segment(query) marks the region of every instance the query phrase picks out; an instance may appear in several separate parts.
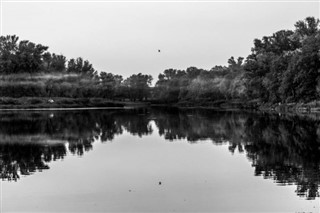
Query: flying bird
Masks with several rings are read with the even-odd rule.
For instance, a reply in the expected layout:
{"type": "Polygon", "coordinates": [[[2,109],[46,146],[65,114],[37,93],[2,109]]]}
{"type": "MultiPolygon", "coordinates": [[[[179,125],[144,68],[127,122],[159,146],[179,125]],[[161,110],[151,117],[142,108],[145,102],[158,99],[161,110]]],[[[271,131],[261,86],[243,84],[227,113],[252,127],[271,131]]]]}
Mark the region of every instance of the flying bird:
{"type": "Polygon", "coordinates": [[[161,52],[160,48],[159,50],[158,48],[158,52],[161,52]]]}

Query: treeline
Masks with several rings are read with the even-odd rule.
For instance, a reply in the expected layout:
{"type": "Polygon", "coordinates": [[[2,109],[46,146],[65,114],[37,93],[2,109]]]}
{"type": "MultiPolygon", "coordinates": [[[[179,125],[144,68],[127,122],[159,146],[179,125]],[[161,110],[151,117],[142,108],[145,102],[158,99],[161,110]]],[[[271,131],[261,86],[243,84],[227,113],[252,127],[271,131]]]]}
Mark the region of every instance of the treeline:
{"type": "Polygon", "coordinates": [[[200,69],[195,67],[190,67],[185,70],[168,69],[159,75],[155,87],[151,87],[152,78],[150,75],[136,74],[125,79],[120,75],[95,70],[90,62],[81,58],[67,60],[65,56],[48,52],[48,47],[28,41],[18,41],[18,36],[0,36],[0,96],[13,97],[31,96],[80,98],[85,97],[99,97],[114,100],[145,100],[150,99],[157,103],[214,103],[231,101],[265,103],[272,103],[311,102],[319,99],[320,85],[319,77],[320,63],[320,39],[319,20],[313,17],[308,17],[304,20],[296,22],[294,30],[281,30],[261,39],[255,39],[250,55],[246,57],[230,58],[227,66],[216,66],[209,70],[200,69]]]}
{"type": "Polygon", "coordinates": [[[0,36],[0,96],[5,97],[67,97],[72,98],[95,97],[114,99],[146,100],[150,95],[150,87],[152,79],[152,75],[136,74],[132,75],[126,79],[119,75],[95,70],[90,62],[80,57],[67,60],[65,56],[48,52],[48,47],[25,40],[19,42],[19,37],[13,35],[11,36],[0,36]]]}
{"type": "Polygon", "coordinates": [[[240,57],[236,60],[232,56],[228,61],[228,66],[217,66],[209,70],[199,69],[195,67],[191,67],[185,70],[168,69],[159,75],[155,89],[156,97],[165,102],[203,101],[204,102],[222,100],[238,99],[243,100],[255,100],[259,102],[267,102],[271,103],[282,102],[308,102],[319,99],[320,85],[319,77],[320,63],[320,41],[319,20],[308,16],[305,20],[296,22],[294,31],[288,30],[281,30],[269,36],[265,36],[261,39],[255,39],[251,54],[245,58],[240,57]]]}
{"type": "Polygon", "coordinates": [[[227,100],[240,98],[245,99],[247,94],[246,91],[246,84],[247,79],[244,71],[242,65],[243,58],[239,57],[236,61],[233,57],[229,59],[229,67],[216,66],[210,70],[199,69],[195,67],[190,67],[185,70],[181,70],[169,69],[160,74],[154,90],[155,97],[160,101],[168,103],[190,101],[204,102],[220,100],[227,100]]]}

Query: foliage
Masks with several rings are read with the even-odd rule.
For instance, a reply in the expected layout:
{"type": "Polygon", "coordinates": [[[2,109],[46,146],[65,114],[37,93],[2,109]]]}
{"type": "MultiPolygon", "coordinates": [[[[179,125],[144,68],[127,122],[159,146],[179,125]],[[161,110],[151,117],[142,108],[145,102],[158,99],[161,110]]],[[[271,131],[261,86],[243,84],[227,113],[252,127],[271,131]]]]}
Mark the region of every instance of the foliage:
{"type": "Polygon", "coordinates": [[[166,102],[182,102],[186,100],[194,102],[205,102],[221,100],[239,99],[244,101],[257,99],[261,102],[277,103],[278,102],[309,102],[319,98],[320,84],[319,72],[320,70],[320,41],[319,20],[312,17],[307,17],[304,21],[298,21],[295,25],[296,29],[294,31],[288,30],[281,30],[269,36],[265,36],[261,39],[255,39],[251,54],[245,59],[240,56],[237,60],[232,56],[228,61],[228,67],[215,67],[210,70],[205,70],[192,67],[182,70],[168,69],[158,76],[158,80],[155,89],[154,98],[166,102]]]}
{"type": "Polygon", "coordinates": [[[296,102],[310,102],[319,99],[320,83],[319,73],[320,69],[320,39],[319,20],[312,17],[308,17],[304,20],[296,22],[294,30],[280,30],[269,36],[265,36],[260,39],[254,39],[251,54],[244,59],[243,57],[236,58],[232,57],[227,60],[228,66],[216,66],[209,70],[202,69],[195,67],[190,67],[185,70],[167,69],[160,74],[154,88],[151,88],[152,77],[141,73],[132,75],[126,79],[119,75],[95,70],[90,62],[80,57],[67,60],[65,56],[48,52],[48,47],[25,40],[20,41],[16,35],[0,37],[0,65],[1,85],[0,96],[5,97],[41,96],[52,97],[84,98],[89,97],[100,97],[113,100],[122,100],[129,99],[133,101],[141,101],[150,99],[162,103],[174,103],[183,102],[198,103],[234,100],[247,101],[257,100],[261,103],[296,102]]]}
{"type": "Polygon", "coordinates": [[[318,79],[320,66],[319,59],[320,39],[319,20],[308,16],[304,21],[298,21],[295,25],[295,31],[285,30],[278,31],[271,36],[261,38],[263,40],[255,39],[252,54],[247,57],[244,67],[249,76],[248,89],[248,94],[250,98],[259,98],[263,101],[268,102],[298,102],[302,101],[305,102],[317,99],[317,94],[316,90],[318,79]]]}
{"type": "Polygon", "coordinates": [[[86,75],[93,77],[96,73],[95,69],[94,69],[92,64],[87,60],[84,60],[80,57],[79,57],[75,59],[70,59],[68,62],[67,68],[67,72],[71,73],[75,73],[79,74],[86,75]]]}
{"type": "Polygon", "coordinates": [[[132,101],[139,100],[141,101],[148,98],[149,94],[149,88],[151,84],[152,80],[152,76],[150,75],[144,75],[140,73],[138,74],[136,74],[132,75],[124,81],[124,85],[126,93],[126,96],[130,98],[130,100],[134,100],[132,101]]]}
{"type": "Polygon", "coordinates": [[[0,36],[0,73],[3,74],[16,73],[23,72],[34,73],[40,70],[42,63],[42,58],[44,53],[48,48],[48,47],[38,44],[33,43],[27,40],[19,41],[18,43],[19,37],[14,35],[12,36],[0,36]]]}

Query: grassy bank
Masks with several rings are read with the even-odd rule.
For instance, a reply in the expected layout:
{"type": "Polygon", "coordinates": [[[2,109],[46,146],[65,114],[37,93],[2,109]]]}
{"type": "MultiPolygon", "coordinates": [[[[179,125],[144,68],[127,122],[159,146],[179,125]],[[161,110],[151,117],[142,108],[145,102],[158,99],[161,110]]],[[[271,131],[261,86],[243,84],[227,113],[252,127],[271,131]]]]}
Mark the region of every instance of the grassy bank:
{"type": "Polygon", "coordinates": [[[24,97],[18,98],[2,97],[0,100],[0,109],[22,109],[31,108],[29,109],[38,108],[72,108],[95,107],[119,107],[130,106],[130,102],[126,102],[114,101],[106,99],[100,98],[65,98],[55,97],[51,98],[43,97],[24,97]]]}
{"type": "Polygon", "coordinates": [[[101,98],[73,98],[51,97],[53,98],[45,97],[22,97],[20,98],[0,97],[0,109],[24,109],[47,108],[79,108],[112,107],[136,107],[157,106],[161,106],[185,108],[206,108],[218,110],[256,110],[266,112],[273,112],[287,114],[320,114],[320,101],[315,101],[307,103],[284,103],[286,104],[279,103],[275,104],[267,103],[262,103],[258,100],[245,101],[239,100],[228,100],[206,101],[193,102],[191,101],[181,101],[177,103],[163,103],[154,101],[148,102],[117,101],[101,98]]]}

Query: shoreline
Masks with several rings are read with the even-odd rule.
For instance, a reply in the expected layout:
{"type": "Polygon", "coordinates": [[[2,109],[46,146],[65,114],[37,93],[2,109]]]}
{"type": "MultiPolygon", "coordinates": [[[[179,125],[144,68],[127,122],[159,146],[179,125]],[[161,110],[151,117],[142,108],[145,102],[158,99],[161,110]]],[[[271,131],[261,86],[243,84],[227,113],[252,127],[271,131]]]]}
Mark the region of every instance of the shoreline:
{"type": "Polygon", "coordinates": [[[113,109],[127,109],[131,107],[77,107],[71,108],[66,107],[64,108],[12,108],[4,109],[0,108],[0,111],[64,111],[79,110],[77,111],[86,110],[96,110],[113,109]]]}
{"type": "Polygon", "coordinates": [[[123,101],[114,100],[99,98],[65,98],[55,97],[51,98],[47,97],[23,97],[19,98],[1,97],[0,100],[0,111],[8,111],[19,110],[21,111],[26,110],[30,111],[51,110],[51,111],[56,110],[74,110],[97,109],[122,109],[136,107],[144,107],[150,104],[147,102],[132,102],[127,100],[123,101]]]}
{"type": "Polygon", "coordinates": [[[186,104],[182,103],[166,104],[152,104],[152,106],[159,107],[175,107],[179,108],[198,109],[207,109],[229,111],[244,111],[267,112],[272,113],[289,114],[305,115],[312,114],[320,114],[320,103],[315,102],[305,103],[288,103],[284,104],[280,103],[276,104],[272,104],[268,103],[264,104],[260,104],[259,102],[251,101],[246,102],[244,101],[217,101],[217,103],[201,103],[203,104],[195,103],[190,103],[186,104]]]}
{"type": "Polygon", "coordinates": [[[118,109],[129,109],[143,107],[172,107],[184,109],[209,109],[219,111],[247,111],[262,112],[286,114],[305,115],[320,115],[320,100],[319,103],[315,101],[308,103],[286,103],[284,104],[280,103],[276,104],[264,103],[262,104],[258,101],[242,101],[238,100],[207,102],[197,103],[193,102],[161,103],[152,101],[150,102],[140,102],[122,101],[99,98],[64,98],[56,97],[52,98],[46,97],[26,97],[18,98],[2,97],[0,100],[0,111],[46,111],[91,110],[118,109]],[[48,102],[49,99],[54,99],[53,103],[48,102]]]}

